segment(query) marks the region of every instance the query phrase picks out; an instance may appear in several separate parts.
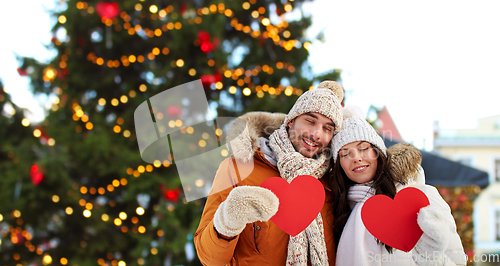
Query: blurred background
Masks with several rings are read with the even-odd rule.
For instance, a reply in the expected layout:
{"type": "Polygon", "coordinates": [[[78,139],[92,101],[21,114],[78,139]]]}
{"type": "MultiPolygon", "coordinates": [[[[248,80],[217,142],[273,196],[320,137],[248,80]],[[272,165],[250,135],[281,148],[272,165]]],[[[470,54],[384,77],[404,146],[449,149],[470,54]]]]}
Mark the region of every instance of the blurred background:
{"type": "MultiPolygon", "coordinates": [[[[435,185],[450,206],[471,265],[500,265],[500,119],[498,74],[500,70],[500,18],[497,14],[500,4],[495,1],[406,1],[248,0],[190,1],[156,0],[86,1],[20,0],[1,3],[0,22],[4,31],[0,53],[0,239],[0,265],[200,265],[192,241],[204,204],[204,199],[186,201],[174,158],[146,163],[141,158],[134,126],[134,112],[139,105],[158,93],[200,78],[209,107],[201,112],[209,120],[218,117],[236,117],[248,111],[287,112],[301,94],[327,79],[340,81],[346,90],[345,105],[358,105],[389,145],[403,141],[412,143],[422,151],[427,183],[435,185]]],[[[153,119],[167,121],[170,128],[201,140],[188,148],[193,152],[202,152],[204,147],[217,142],[218,138],[182,123],[189,110],[196,109],[189,101],[179,101],[162,110],[152,110],[153,119]]],[[[199,187],[210,187],[209,182],[198,182],[199,187]]]]}

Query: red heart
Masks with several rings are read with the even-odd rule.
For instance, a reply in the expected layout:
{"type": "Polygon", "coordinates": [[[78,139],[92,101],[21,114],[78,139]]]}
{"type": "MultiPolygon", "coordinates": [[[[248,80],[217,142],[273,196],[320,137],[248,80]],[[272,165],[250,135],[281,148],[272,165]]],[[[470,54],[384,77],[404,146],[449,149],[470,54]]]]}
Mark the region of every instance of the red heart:
{"type": "Polygon", "coordinates": [[[376,195],[369,198],[362,207],[361,212],[361,218],[367,230],[376,238],[385,244],[400,250],[407,252],[413,249],[423,233],[417,222],[417,214],[421,208],[429,205],[429,201],[427,197],[420,189],[409,187],[398,192],[392,201],[390,197],[383,195],[376,195]]]}
{"type": "Polygon", "coordinates": [[[295,178],[290,184],[281,177],[271,177],[262,182],[260,186],[271,190],[279,199],[279,207],[277,212],[270,220],[274,222],[277,226],[290,235],[294,236],[303,231],[317,216],[324,204],[325,196],[324,188],[320,181],[312,176],[308,175],[303,175],[295,178]]]}

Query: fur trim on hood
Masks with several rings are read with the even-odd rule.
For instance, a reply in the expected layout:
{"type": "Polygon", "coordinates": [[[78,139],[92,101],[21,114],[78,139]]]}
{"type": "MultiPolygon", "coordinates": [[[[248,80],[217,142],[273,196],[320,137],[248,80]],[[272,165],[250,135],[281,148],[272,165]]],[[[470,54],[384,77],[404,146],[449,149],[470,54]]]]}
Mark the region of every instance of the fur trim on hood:
{"type": "Polygon", "coordinates": [[[411,181],[416,181],[419,172],[421,168],[420,163],[421,165],[422,157],[421,152],[414,146],[408,143],[399,143],[392,146],[387,149],[388,159],[388,171],[391,176],[395,179],[394,181],[402,184],[406,184],[411,181]]]}
{"type": "MultiPolygon", "coordinates": [[[[231,124],[227,132],[227,137],[228,147],[230,151],[235,158],[245,163],[249,162],[253,157],[255,152],[259,147],[259,138],[262,137],[268,138],[271,134],[283,124],[286,114],[282,113],[258,112],[249,112],[234,120],[231,124]]],[[[388,164],[388,170],[390,175],[398,182],[405,185],[409,182],[416,181],[422,160],[422,156],[419,150],[414,146],[408,143],[399,143],[387,148],[388,164]]]]}
{"type": "Polygon", "coordinates": [[[282,113],[258,112],[248,112],[232,122],[228,130],[227,136],[228,148],[235,158],[245,163],[251,160],[255,152],[259,147],[259,138],[263,137],[267,138],[277,129],[283,124],[286,114],[282,113]]]}

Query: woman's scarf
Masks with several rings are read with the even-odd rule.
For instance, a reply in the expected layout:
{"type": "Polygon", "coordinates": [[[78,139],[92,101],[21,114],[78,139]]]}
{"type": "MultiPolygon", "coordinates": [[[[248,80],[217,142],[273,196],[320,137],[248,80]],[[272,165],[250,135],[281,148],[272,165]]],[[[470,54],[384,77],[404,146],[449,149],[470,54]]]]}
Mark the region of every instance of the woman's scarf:
{"type": "Polygon", "coordinates": [[[363,185],[355,185],[350,188],[348,196],[349,203],[353,209],[346,223],[341,236],[337,250],[336,265],[381,265],[381,260],[369,260],[369,258],[380,254],[381,248],[377,243],[374,238],[366,229],[361,218],[361,208],[366,200],[375,194],[375,189],[369,186],[363,185]]]}

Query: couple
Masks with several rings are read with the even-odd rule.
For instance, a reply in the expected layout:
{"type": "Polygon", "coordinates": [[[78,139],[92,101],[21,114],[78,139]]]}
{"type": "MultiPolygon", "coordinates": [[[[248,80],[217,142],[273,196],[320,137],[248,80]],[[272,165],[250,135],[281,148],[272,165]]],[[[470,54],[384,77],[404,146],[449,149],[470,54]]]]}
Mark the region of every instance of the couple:
{"type": "Polygon", "coordinates": [[[462,246],[449,208],[434,188],[424,184],[423,172],[419,164],[411,169],[415,173],[397,172],[398,167],[407,163],[388,160],[388,152],[382,140],[368,123],[353,112],[342,111],[343,88],[335,81],[324,81],[317,88],[301,95],[287,115],[255,112],[244,115],[245,125],[234,123],[228,133],[233,156],[220,163],[214,182],[233,185],[208,197],[194,240],[199,259],[205,265],[401,265],[409,265],[465,265],[462,246]],[[405,185],[411,183],[419,187],[427,196],[432,204],[420,210],[418,222],[424,233],[413,250],[407,253],[392,248],[376,240],[364,227],[360,219],[360,208],[367,197],[376,194],[384,194],[391,197],[405,185]],[[325,202],[319,214],[307,228],[296,236],[289,236],[269,220],[278,210],[279,200],[270,190],[258,186],[269,177],[279,176],[290,182],[299,175],[310,175],[320,180],[325,190],[325,202]],[[253,170],[245,177],[240,177],[238,172],[243,172],[246,164],[252,164],[248,168],[253,170]],[[390,262],[383,261],[385,255],[393,256],[390,262]],[[387,164],[395,164],[394,169],[385,168],[387,164]]]}

